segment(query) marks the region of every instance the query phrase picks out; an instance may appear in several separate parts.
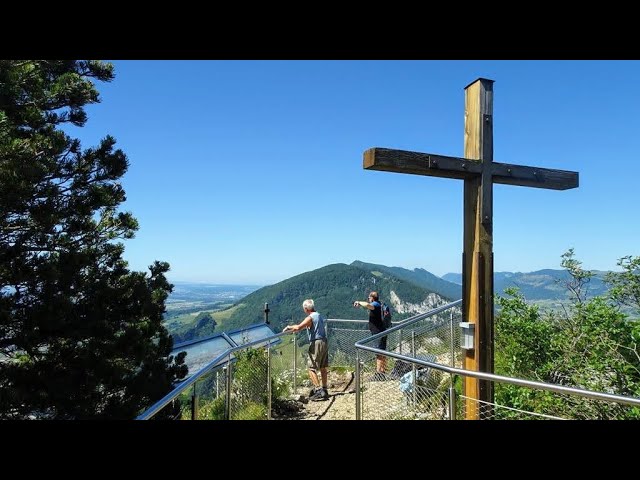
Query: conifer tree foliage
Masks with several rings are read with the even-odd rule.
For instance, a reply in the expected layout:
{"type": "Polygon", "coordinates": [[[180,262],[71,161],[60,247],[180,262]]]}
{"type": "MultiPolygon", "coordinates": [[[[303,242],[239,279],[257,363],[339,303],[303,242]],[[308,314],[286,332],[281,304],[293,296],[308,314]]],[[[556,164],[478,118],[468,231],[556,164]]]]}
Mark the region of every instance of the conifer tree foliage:
{"type": "Polygon", "coordinates": [[[88,118],[83,107],[100,101],[94,82],[114,79],[113,65],[98,61],[0,61],[0,418],[132,418],[170,390],[172,383],[186,374],[183,358],[171,358],[172,339],[161,324],[166,299],[172,288],[165,277],[170,265],[155,260],[147,273],[130,271],[122,256],[124,247],[120,240],[132,238],[139,225],[131,213],[118,212],[118,207],[125,199],[125,192],[118,181],[128,169],[128,159],[108,135],[94,148],[82,149],[79,139],[71,138],[61,127],[67,125],[83,126],[88,118]]]}

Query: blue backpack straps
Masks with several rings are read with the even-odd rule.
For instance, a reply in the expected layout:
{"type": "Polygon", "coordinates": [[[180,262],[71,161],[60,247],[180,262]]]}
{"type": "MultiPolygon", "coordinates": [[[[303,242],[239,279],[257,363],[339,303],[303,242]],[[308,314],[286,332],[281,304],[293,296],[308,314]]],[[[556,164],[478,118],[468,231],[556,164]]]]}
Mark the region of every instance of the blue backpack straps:
{"type": "Polygon", "coordinates": [[[382,302],[381,305],[381,309],[382,321],[385,328],[390,328],[392,324],[391,318],[391,314],[389,306],[386,303],[382,302]]]}

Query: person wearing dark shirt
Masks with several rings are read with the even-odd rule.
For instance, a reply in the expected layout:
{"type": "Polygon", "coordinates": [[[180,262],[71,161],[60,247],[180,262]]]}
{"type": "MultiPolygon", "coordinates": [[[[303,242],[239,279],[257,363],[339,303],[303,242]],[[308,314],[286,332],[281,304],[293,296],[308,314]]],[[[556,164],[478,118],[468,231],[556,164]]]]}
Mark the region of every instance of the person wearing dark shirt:
{"type": "MultiPolygon", "coordinates": [[[[386,330],[382,318],[382,307],[379,301],[379,297],[377,292],[373,291],[368,295],[368,301],[355,301],[353,304],[354,307],[361,307],[369,310],[369,319],[368,326],[372,335],[382,332],[386,330]]],[[[373,378],[373,380],[386,380],[386,356],[380,355],[376,355],[376,373],[373,378]]],[[[387,336],[384,336],[378,339],[378,343],[374,346],[385,351],[387,347],[387,336]]]]}

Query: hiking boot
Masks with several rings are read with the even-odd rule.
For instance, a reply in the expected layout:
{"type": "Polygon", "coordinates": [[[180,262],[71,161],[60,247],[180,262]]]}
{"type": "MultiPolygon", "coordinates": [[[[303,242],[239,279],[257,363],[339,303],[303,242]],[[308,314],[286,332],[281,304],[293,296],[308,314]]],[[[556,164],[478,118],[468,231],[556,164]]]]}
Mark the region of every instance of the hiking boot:
{"type": "Polygon", "coordinates": [[[319,388],[316,392],[310,399],[312,401],[324,401],[329,399],[328,391],[324,388],[319,388]]]}
{"type": "Polygon", "coordinates": [[[319,389],[320,391],[321,387],[314,387],[309,390],[308,397],[310,398],[316,394],[319,389]]]}

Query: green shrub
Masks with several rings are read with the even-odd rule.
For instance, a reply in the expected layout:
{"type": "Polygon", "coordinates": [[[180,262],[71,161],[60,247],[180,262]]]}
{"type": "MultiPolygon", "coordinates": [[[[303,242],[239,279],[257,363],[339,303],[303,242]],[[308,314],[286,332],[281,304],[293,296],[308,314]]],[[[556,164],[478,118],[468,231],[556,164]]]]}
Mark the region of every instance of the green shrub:
{"type": "Polygon", "coordinates": [[[266,411],[266,405],[261,404],[253,402],[249,402],[243,406],[240,410],[234,413],[231,420],[264,420],[267,418],[266,411]]]}

